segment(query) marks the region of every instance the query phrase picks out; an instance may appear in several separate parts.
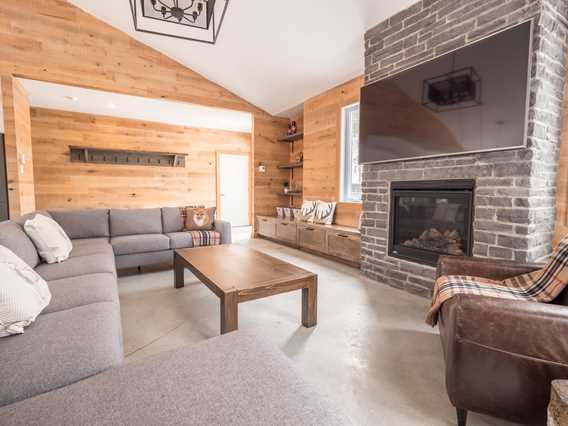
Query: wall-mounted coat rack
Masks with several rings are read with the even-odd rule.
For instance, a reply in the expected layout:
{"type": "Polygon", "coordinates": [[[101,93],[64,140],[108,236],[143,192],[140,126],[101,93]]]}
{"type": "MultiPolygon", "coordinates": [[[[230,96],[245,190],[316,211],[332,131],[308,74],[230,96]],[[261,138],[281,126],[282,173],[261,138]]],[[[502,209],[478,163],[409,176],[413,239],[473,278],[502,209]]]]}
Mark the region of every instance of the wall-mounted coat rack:
{"type": "Polygon", "coordinates": [[[103,164],[126,165],[149,166],[174,167],[180,167],[184,168],[188,154],[182,153],[151,152],[143,151],[117,150],[94,148],[73,146],[69,146],[70,150],[70,157],[72,162],[77,162],[103,164]]]}

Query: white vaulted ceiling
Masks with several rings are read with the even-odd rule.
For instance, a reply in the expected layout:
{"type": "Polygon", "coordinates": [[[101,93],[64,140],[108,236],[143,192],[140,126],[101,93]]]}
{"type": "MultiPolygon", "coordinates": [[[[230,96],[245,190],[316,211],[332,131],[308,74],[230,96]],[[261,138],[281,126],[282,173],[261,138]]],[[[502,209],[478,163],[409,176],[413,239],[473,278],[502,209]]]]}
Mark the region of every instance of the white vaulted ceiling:
{"type": "Polygon", "coordinates": [[[363,73],[364,63],[364,31],[417,1],[414,0],[231,0],[217,44],[212,45],[135,32],[128,0],[68,0],[89,13],[165,54],[272,114],[281,114],[296,107],[307,99],[363,73]]]}

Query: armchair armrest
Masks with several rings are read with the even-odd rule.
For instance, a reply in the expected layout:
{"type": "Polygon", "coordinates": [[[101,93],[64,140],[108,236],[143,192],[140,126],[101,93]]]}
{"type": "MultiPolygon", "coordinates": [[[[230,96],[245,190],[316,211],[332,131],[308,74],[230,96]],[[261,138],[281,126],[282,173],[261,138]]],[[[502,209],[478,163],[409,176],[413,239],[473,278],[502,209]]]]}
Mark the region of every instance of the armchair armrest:
{"type": "Polygon", "coordinates": [[[568,367],[568,307],[560,305],[532,302],[501,299],[474,295],[458,295],[445,303],[442,309],[440,321],[444,329],[442,333],[446,355],[453,352],[448,345],[463,344],[473,344],[486,349],[515,354],[542,361],[561,363],[568,367]]]}
{"type": "Polygon", "coordinates": [[[499,281],[519,275],[535,271],[542,268],[544,265],[532,264],[525,264],[509,261],[494,259],[470,257],[448,256],[440,256],[437,266],[437,277],[448,275],[463,275],[481,277],[499,281]]]}
{"type": "Polygon", "coordinates": [[[215,220],[214,225],[215,230],[221,234],[221,244],[231,244],[232,242],[232,227],[230,222],[219,220],[215,220]]]}

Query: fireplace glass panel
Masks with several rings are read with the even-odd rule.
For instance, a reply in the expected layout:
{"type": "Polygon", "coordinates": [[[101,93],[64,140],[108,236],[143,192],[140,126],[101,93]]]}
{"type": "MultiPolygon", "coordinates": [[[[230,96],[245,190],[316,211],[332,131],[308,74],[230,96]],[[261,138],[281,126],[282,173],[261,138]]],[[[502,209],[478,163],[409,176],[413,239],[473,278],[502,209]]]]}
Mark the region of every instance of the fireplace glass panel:
{"type": "Polygon", "coordinates": [[[439,255],[455,255],[460,256],[471,255],[472,198],[474,193],[469,189],[463,190],[444,190],[436,191],[430,188],[422,190],[393,190],[392,196],[390,254],[426,264],[436,264],[439,255]]]}

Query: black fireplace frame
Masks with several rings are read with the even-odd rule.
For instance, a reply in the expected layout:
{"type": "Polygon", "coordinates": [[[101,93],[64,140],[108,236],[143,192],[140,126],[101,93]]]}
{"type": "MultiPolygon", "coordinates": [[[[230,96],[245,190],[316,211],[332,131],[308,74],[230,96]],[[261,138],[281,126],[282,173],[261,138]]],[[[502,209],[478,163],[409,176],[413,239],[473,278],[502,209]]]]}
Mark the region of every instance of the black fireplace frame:
{"type": "Polygon", "coordinates": [[[466,199],[469,203],[469,225],[466,230],[467,246],[465,247],[466,251],[466,256],[471,256],[473,249],[473,226],[475,205],[474,204],[475,180],[459,179],[454,180],[439,180],[390,182],[390,212],[389,221],[388,252],[389,256],[413,262],[427,265],[436,266],[439,258],[443,254],[425,250],[397,245],[393,244],[396,240],[395,229],[396,205],[395,198],[400,195],[409,196],[424,196],[429,194],[447,198],[455,198],[466,199]]]}

